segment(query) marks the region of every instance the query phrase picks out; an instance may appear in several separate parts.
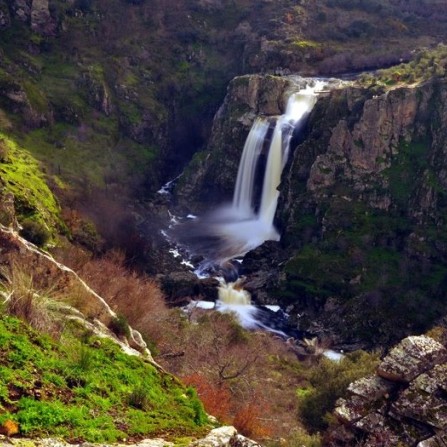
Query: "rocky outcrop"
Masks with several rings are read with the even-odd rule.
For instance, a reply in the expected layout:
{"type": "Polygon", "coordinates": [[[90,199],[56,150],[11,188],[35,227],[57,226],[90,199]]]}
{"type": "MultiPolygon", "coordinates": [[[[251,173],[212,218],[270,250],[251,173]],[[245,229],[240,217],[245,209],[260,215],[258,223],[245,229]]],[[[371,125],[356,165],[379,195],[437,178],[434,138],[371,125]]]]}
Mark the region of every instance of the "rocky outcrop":
{"type": "Polygon", "coordinates": [[[193,442],[189,447],[261,447],[258,443],[238,434],[236,429],[231,426],[225,426],[214,429],[204,438],[200,440],[193,442]]]}
{"type": "Polygon", "coordinates": [[[447,436],[447,400],[446,396],[447,380],[447,351],[443,345],[426,336],[413,336],[405,339],[390,352],[379,365],[375,376],[358,380],[348,387],[349,397],[338,401],[334,414],[339,422],[339,426],[329,431],[326,445],[333,447],[349,446],[388,447],[404,445],[417,447],[444,445],[442,440],[447,436]]]}
{"type": "MultiPolygon", "coordinates": [[[[73,302],[65,303],[55,303],[53,307],[68,319],[76,320],[85,327],[100,336],[107,336],[122,347],[125,352],[132,355],[142,355],[148,360],[155,364],[145,342],[139,332],[129,327],[129,336],[118,338],[107,328],[112,326],[113,320],[118,317],[101,296],[95,292],[72,270],[64,265],[59,263],[49,254],[40,250],[35,246],[21,237],[11,228],[0,225],[0,265],[4,268],[12,267],[20,258],[20,266],[31,268],[34,276],[39,277],[39,285],[45,289],[57,291],[63,296],[74,297],[73,302]]],[[[6,294],[3,298],[8,299],[6,294]]]]}
{"type": "Polygon", "coordinates": [[[31,10],[31,29],[35,32],[45,36],[56,36],[57,25],[55,20],[51,16],[49,8],[49,0],[33,0],[31,10]]]}

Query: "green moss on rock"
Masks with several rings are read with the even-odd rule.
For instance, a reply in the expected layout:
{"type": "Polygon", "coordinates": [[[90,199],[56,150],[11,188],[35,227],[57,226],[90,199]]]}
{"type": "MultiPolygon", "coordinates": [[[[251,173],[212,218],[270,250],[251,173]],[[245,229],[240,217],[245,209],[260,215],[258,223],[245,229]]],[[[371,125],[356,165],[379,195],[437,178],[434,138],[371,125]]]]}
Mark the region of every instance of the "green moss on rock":
{"type": "Polygon", "coordinates": [[[171,375],[161,372],[141,358],[124,354],[114,342],[85,334],[80,342],[68,324],[60,343],[38,333],[19,320],[3,316],[0,320],[0,343],[2,347],[2,357],[5,361],[0,363],[0,424],[8,419],[18,422],[21,435],[30,436],[58,436],[70,440],[84,440],[92,442],[113,442],[134,437],[166,435],[173,437],[201,434],[201,428],[207,421],[207,417],[194,391],[185,387],[171,375]],[[137,391],[144,399],[145,405],[141,408],[132,408],[128,402],[137,391]]]}
{"type": "Polygon", "coordinates": [[[60,207],[49,187],[37,161],[23,148],[16,144],[16,142],[4,134],[0,132],[0,144],[7,153],[7,158],[0,162],[0,179],[5,190],[12,193],[15,198],[15,204],[19,222],[29,221],[33,221],[42,227],[47,229],[52,238],[55,238],[57,233],[65,228],[60,216],[60,207]]]}

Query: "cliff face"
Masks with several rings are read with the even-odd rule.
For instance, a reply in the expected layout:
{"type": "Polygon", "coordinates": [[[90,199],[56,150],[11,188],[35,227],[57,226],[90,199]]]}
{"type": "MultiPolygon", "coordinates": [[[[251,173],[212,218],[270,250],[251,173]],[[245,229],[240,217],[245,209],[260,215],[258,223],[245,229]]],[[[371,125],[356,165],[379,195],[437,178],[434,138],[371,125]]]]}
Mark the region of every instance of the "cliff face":
{"type": "Polygon", "coordinates": [[[309,124],[309,135],[306,141],[296,149],[294,159],[282,191],[284,200],[280,213],[284,230],[284,244],[297,250],[285,267],[286,278],[281,285],[286,301],[302,309],[310,305],[323,320],[329,320],[353,341],[367,338],[371,342],[387,342],[410,331],[422,330],[444,311],[444,283],[447,271],[442,229],[445,224],[445,200],[446,136],[442,124],[445,114],[446,84],[444,80],[435,80],[416,87],[401,87],[383,93],[350,89],[335,92],[319,104],[309,124]],[[425,306],[426,312],[418,312],[419,306],[425,306]],[[369,327],[376,327],[377,331],[372,335],[369,327]],[[341,314],[333,316],[336,308],[341,314]]]}

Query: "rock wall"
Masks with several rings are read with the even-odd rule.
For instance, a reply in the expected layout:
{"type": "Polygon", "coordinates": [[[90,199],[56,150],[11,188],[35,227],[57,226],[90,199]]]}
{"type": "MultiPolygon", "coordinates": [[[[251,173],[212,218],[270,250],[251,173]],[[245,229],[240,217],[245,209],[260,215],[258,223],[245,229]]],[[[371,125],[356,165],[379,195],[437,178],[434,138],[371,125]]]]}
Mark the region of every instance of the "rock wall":
{"type": "Polygon", "coordinates": [[[401,87],[390,90],[351,88],[336,91],[319,101],[310,118],[307,139],[295,149],[293,161],[283,185],[278,215],[283,232],[283,245],[291,256],[283,269],[284,276],[272,290],[284,305],[290,305],[292,314],[302,314],[298,324],[304,329],[319,330],[330,327],[343,339],[354,343],[367,341],[371,345],[395,342],[409,333],[423,331],[446,311],[444,282],[447,272],[447,263],[443,230],[447,208],[445,200],[447,156],[447,138],[443,123],[446,118],[447,86],[445,79],[436,79],[414,87],[401,87]],[[417,312],[418,306],[426,306],[426,313],[417,312]]]}
{"type": "Polygon", "coordinates": [[[356,381],[350,385],[348,389],[350,396],[346,399],[339,399],[335,413],[339,425],[328,432],[325,445],[332,447],[353,446],[385,447],[402,446],[432,447],[445,445],[447,422],[447,351],[443,345],[427,336],[412,336],[405,339],[390,351],[378,367],[376,375],[356,381]]]}

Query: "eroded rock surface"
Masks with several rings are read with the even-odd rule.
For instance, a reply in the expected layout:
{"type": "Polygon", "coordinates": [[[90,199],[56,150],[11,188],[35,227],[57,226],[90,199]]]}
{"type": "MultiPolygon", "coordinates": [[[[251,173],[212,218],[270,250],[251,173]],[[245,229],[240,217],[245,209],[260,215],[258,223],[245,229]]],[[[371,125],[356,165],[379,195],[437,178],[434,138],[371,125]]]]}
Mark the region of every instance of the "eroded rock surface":
{"type": "Polygon", "coordinates": [[[351,384],[348,389],[350,396],[346,399],[339,399],[334,413],[339,422],[339,426],[329,432],[327,446],[349,446],[390,447],[403,445],[423,447],[442,446],[447,436],[447,395],[445,391],[447,384],[447,351],[444,346],[427,336],[410,336],[399,343],[383,360],[378,367],[377,375],[359,380],[351,384]]]}

